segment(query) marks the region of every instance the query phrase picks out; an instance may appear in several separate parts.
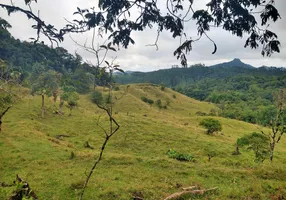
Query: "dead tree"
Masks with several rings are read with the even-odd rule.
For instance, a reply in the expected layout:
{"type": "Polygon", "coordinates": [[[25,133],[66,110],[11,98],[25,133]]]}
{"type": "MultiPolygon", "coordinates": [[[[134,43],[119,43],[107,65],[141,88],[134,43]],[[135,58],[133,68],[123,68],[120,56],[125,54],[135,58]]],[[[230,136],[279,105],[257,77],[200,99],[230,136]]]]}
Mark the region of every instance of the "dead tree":
{"type": "MultiPolygon", "coordinates": [[[[101,147],[101,150],[98,157],[95,162],[87,176],[86,180],[83,187],[82,191],[80,195],[79,200],[82,200],[83,198],[84,193],[87,186],[91,177],[94,172],[96,167],[99,163],[101,160],[105,149],[108,142],[113,135],[119,130],[120,126],[116,120],[113,116],[113,104],[114,104],[112,96],[112,84],[110,84],[108,90],[109,88],[108,97],[109,101],[104,104],[96,103],[97,107],[104,111],[107,115],[109,119],[109,127],[107,128],[103,127],[99,122],[99,117],[98,119],[97,126],[101,128],[105,134],[105,139],[101,147]]],[[[123,95],[119,98],[116,99],[119,100],[126,94],[127,90],[126,91],[126,92],[122,94],[123,95]]],[[[113,66],[112,69],[110,73],[112,74],[113,66]]]]}
{"type": "Polygon", "coordinates": [[[8,197],[8,200],[18,200],[27,199],[34,200],[38,200],[38,198],[34,191],[30,188],[30,186],[27,181],[25,181],[22,179],[17,175],[16,174],[16,178],[13,184],[1,183],[0,187],[15,187],[15,189],[12,194],[8,197]]]}
{"type": "Polygon", "coordinates": [[[198,195],[202,195],[210,191],[213,191],[218,189],[217,187],[208,189],[195,189],[198,187],[194,186],[190,186],[192,187],[183,188],[183,191],[174,193],[175,194],[172,194],[165,198],[163,199],[166,200],[177,199],[183,195],[189,194],[198,195]]]}

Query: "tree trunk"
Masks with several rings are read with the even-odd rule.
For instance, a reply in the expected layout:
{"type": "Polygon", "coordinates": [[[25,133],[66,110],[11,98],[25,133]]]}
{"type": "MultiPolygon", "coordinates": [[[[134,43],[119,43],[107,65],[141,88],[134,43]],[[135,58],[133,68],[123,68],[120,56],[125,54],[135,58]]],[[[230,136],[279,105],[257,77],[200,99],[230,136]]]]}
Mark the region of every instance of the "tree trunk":
{"type": "Polygon", "coordinates": [[[236,149],[234,153],[234,155],[239,155],[240,153],[238,144],[236,144],[236,149]]]}
{"type": "Polygon", "coordinates": [[[60,97],[60,101],[59,110],[59,114],[63,114],[63,111],[64,101],[62,97],[60,97]]]}
{"type": "Polygon", "coordinates": [[[270,161],[272,164],[274,151],[275,145],[275,140],[271,142],[270,145],[270,161]]]}
{"type": "Polygon", "coordinates": [[[54,90],[53,95],[54,107],[56,107],[57,96],[57,92],[55,91],[54,90]]]}
{"type": "Polygon", "coordinates": [[[43,119],[45,115],[44,102],[44,94],[42,94],[42,117],[43,119]]]}
{"type": "Polygon", "coordinates": [[[7,107],[7,108],[4,112],[0,114],[0,134],[2,130],[2,119],[3,117],[8,111],[12,106],[11,106],[7,107]]]}

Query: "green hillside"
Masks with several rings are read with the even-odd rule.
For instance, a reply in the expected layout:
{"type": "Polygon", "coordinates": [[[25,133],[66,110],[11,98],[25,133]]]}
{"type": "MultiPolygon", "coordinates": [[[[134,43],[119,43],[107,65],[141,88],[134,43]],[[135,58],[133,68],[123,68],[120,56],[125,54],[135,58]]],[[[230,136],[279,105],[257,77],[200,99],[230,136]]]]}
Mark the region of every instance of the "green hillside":
{"type": "Polygon", "coordinates": [[[177,68],[167,69],[144,73],[142,72],[137,72],[126,74],[119,74],[115,77],[117,82],[122,84],[143,83],[162,84],[190,97],[201,101],[205,101],[215,103],[220,109],[219,115],[223,117],[235,119],[255,124],[268,125],[273,115],[274,105],[273,94],[283,88],[286,88],[286,72],[285,68],[266,67],[255,68],[247,67],[246,63],[244,66],[235,66],[236,62],[229,62],[227,66],[223,65],[226,63],[219,64],[213,67],[206,67],[200,64],[191,66],[188,68],[177,68]]]}
{"type": "MultiPolygon", "coordinates": [[[[146,200],[160,200],[175,192],[181,191],[183,187],[196,185],[202,188],[209,188],[218,187],[218,190],[201,195],[186,196],[182,199],[282,199],[286,197],[286,172],[285,168],[286,158],[286,142],[285,138],[277,145],[273,165],[267,159],[262,163],[254,163],[254,153],[245,149],[241,149],[241,155],[236,156],[232,155],[237,138],[254,131],[259,132],[262,128],[258,126],[235,120],[218,117],[213,117],[222,123],[222,132],[207,136],[203,127],[199,126],[200,120],[210,116],[196,116],[197,111],[208,113],[218,108],[210,103],[197,101],[167,88],[163,90],[158,86],[144,84],[130,85],[125,96],[117,102],[114,109],[115,117],[121,126],[120,130],[109,142],[102,162],[98,165],[85,194],[85,199],[102,199],[106,200],[123,199],[131,200],[133,196],[141,196],[146,200]],[[178,152],[191,154],[195,159],[190,162],[184,162],[169,158],[167,153],[170,148],[178,152]],[[159,109],[154,102],[152,106],[142,101],[142,96],[155,101],[160,99],[163,105],[167,105],[166,109],[159,109]],[[208,154],[215,156],[208,162],[208,154]]],[[[3,130],[0,136],[0,182],[11,183],[17,174],[28,182],[40,199],[51,199],[55,200],[72,199],[77,199],[86,176],[99,152],[102,143],[105,135],[97,125],[98,118],[103,125],[108,125],[106,116],[89,99],[88,95],[80,95],[79,106],[73,111],[72,116],[68,116],[68,108],[65,108],[66,114],[61,116],[53,113],[53,99],[46,100],[47,110],[45,119],[41,119],[41,101],[40,96],[29,96],[27,91],[24,98],[13,106],[3,119],[3,130]],[[95,150],[84,148],[86,140],[95,150]],[[66,135],[71,137],[61,137],[57,140],[56,135],[66,135]],[[72,151],[76,157],[71,159],[72,151]]],[[[0,187],[0,199],[6,199],[14,188],[0,187]]],[[[114,92],[115,97],[120,97],[125,90],[126,86],[122,85],[119,91],[114,92]]]]}

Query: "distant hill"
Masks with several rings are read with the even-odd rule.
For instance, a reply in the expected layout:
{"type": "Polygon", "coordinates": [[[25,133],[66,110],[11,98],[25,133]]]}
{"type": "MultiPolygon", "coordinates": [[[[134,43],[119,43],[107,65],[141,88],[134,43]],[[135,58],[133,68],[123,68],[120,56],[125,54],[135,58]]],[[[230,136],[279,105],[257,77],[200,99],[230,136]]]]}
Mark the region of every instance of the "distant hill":
{"type": "Polygon", "coordinates": [[[115,77],[115,80],[120,83],[126,84],[135,83],[149,83],[165,85],[165,86],[170,87],[179,92],[195,99],[215,103],[221,107],[221,111],[220,116],[227,117],[253,123],[257,123],[265,125],[269,122],[269,118],[273,110],[273,92],[277,91],[281,88],[286,88],[286,71],[282,68],[263,67],[259,68],[250,67],[238,60],[235,59],[232,63],[240,63],[240,66],[232,66],[228,63],[212,67],[198,66],[193,66],[189,68],[177,68],[161,70],[146,73],[138,72],[130,74],[119,75],[115,77]]]}
{"type": "Polygon", "coordinates": [[[251,65],[243,63],[240,59],[236,58],[231,61],[229,62],[226,62],[210,66],[208,66],[214,68],[223,67],[235,67],[250,68],[255,68],[251,65]]]}

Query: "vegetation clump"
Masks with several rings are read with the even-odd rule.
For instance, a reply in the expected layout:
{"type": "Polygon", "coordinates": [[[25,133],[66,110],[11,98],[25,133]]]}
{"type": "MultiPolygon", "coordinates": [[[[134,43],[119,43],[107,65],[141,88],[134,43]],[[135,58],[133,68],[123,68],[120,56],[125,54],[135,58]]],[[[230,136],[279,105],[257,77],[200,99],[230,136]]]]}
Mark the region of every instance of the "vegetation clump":
{"type": "Polygon", "coordinates": [[[163,91],[165,90],[165,85],[164,84],[160,84],[160,88],[162,92],[163,91]]]}
{"type": "Polygon", "coordinates": [[[199,111],[195,113],[195,115],[200,116],[206,116],[207,114],[207,113],[200,111],[199,111]]]}
{"type": "Polygon", "coordinates": [[[142,96],[141,99],[143,101],[146,103],[150,104],[150,105],[154,104],[154,101],[152,99],[148,99],[147,97],[142,96]]]}
{"type": "Polygon", "coordinates": [[[206,133],[209,134],[213,134],[215,132],[221,131],[222,129],[221,123],[217,120],[212,118],[205,118],[207,119],[203,119],[200,123],[200,125],[207,129],[206,133]]]}
{"type": "Polygon", "coordinates": [[[155,103],[158,108],[160,109],[164,108],[162,109],[167,109],[167,107],[170,103],[167,99],[166,105],[163,105],[161,100],[159,98],[155,103]]]}
{"type": "Polygon", "coordinates": [[[188,154],[179,153],[176,151],[172,149],[169,149],[167,155],[168,153],[168,157],[171,158],[175,159],[179,161],[190,161],[194,160],[194,157],[192,155],[188,154]]]}
{"type": "Polygon", "coordinates": [[[91,101],[96,104],[99,105],[103,105],[101,104],[105,101],[104,100],[102,93],[96,90],[91,94],[91,101]]]}
{"type": "Polygon", "coordinates": [[[269,154],[269,147],[268,149],[269,143],[269,139],[268,137],[264,135],[259,133],[253,132],[253,133],[245,135],[242,137],[237,139],[237,146],[240,147],[247,147],[247,150],[251,150],[254,152],[255,156],[255,162],[262,162],[266,159],[269,154]]]}
{"type": "Polygon", "coordinates": [[[72,111],[78,104],[79,96],[77,92],[76,93],[76,88],[75,88],[71,86],[70,87],[66,87],[65,86],[64,91],[62,95],[62,99],[66,101],[67,101],[68,105],[67,104],[68,109],[69,107],[70,113],[69,115],[71,116],[72,111]]]}

